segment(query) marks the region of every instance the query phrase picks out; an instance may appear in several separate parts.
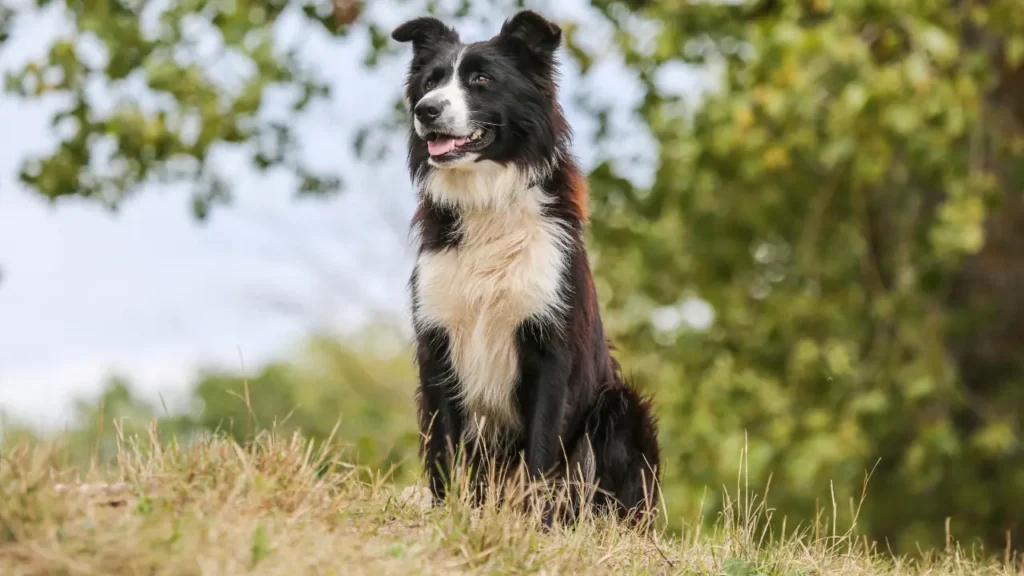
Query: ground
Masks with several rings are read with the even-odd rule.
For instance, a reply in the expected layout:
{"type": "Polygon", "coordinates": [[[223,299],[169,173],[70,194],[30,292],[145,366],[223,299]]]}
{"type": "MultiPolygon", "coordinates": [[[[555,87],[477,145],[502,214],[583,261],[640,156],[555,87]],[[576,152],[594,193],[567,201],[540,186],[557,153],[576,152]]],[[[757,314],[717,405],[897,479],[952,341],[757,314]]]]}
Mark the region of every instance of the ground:
{"type": "Polygon", "coordinates": [[[495,505],[473,508],[457,498],[447,506],[432,508],[421,486],[397,487],[388,476],[345,464],[328,444],[314,445],[296,437],[281,439],[267,433],[245,447],[226,439],[210,438],[184,444],[123,440],[117,464],[104,471],[79,472],[63,463],[59,444],[6,447],[0,457],[0,575],[54,574],[372,574],[376,576],[395,574],[724,574],[731,576],[782,574],[1014,574],[1021,565],[1001,558],[975,562],[956,547],[921,561],[894,559],[853,534],[806,531],[780,538],[763,528],[764,508],[751,498],[728,501],[727,510],[713,528],[686,530],[681,538],[660,527],[645,533],[630,530],[605,517],[590,517],[574,528],[542,529],[536,516],[522,512],[521,508],[495,505]]]}

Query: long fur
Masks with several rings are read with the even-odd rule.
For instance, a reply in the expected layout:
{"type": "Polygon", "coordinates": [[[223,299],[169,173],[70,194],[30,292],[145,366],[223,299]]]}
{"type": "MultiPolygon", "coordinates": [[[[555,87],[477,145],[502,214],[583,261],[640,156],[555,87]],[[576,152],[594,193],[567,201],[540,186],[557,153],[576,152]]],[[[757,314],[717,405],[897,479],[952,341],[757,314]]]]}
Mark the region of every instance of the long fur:
{"type": "Polygon", "coordinates": [[[419,207],[413,223],[421,244],[411,282],[420,384],[418,398],[424,457],[433,496],[443,500],[455,464],[453,450],[460,444],[481,452],[512,468],[522,459],[531,478],[563,477],[576,470],[599,489],[593,502],[615,508],[624,517],[651,510],[657,492],[659,452],[650,401],[624,382],[606,343],[583,238],[586,219],[587,184],[570,151],[571,133],[557,100],[556,51],[561,41],[561,29],[537,14],[524,10],[506,22],[497,37],[465,46],[452,29],[429,17],[405,23],[393,32],[394,39],[414,44],[405,93],[410,106],[409,171],[419,191],[419,207]],[[447,156],[431,156],[425,140],[441,136],[464,137],[471,133],[485,135],[447,156]],[[429,103],[432,114],[421,113],[429,103]]]}

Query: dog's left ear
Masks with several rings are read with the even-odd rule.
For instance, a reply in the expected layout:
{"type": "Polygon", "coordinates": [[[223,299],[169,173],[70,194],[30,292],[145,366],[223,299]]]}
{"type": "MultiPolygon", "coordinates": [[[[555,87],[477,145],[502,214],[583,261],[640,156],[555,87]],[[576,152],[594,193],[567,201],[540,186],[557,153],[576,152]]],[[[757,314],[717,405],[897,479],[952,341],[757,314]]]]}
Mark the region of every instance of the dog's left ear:
{"type": "Polygon", "coordinates": [[[559,26],[530,10],[523,10],[505,22],[500,32],[499,37],[520,42],[530,51],[536,55],[545,58],[550,58],[559,47],[562,37],[562,31],[559,26]]]}
{"type": "Polygon", "coordinates": [[[406,22],[395,29],[392,33],[392,38],[401,43],[412,42],[415,51],[419,51],[427,47],[436,47],[448,43],[458,44],[460,40],[456,31],[435,18],[431,17],[420,17],[406,22]]]}

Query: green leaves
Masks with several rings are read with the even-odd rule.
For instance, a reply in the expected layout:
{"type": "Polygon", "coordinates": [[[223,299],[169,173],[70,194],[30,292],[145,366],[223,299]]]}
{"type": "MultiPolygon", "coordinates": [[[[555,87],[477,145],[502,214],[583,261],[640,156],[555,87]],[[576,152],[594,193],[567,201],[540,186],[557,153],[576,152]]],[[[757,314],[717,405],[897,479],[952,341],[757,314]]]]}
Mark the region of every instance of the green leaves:
{"type": "MultiPolygon", "coordinates": [[[[715,307],[715,322],[708,330],[656,336],[638,320],[617,324],[619,341],[630,352],[624,366],[643,364],[637,376],[656,390],[662,415],[666,481],[673,504],[688,510],[700,500],[701,488],[736,476],[735,460],[722,455],[746,431],[751,447],[751,484],[763,484],[772,472],[772,505],[790,518],[814,515],[816,500],[828,500],[831,481],[843,495],[858,492],[865,472],[881,460],[860,526],[871,536],[888,535],[893,546],[912,551],[921,526],[940,526],[945,516],[969,517],[960,531],[1002,542],[985,510],[1002,509],[1001,525],[1024,529],[1024,508],[997,495],[1024,489],[1013,473],[988,473],[987,458],[1022,459],[1016,430],[1024,410],[1024,366],[1015,352],[1024,318],[1008,291],[1024,291],[1024,283],[996,270],[1024,245],[1016,214],[1020,194],[1021,124],[1008,122],[1015,106],[993,98],[993,87],[1017,77],[1007,74],[1024,14],[1003,2],[961,11],[941,1],[916,3],[780,3],[753,18],[735,15],[760,3],[732,6],[720,3],[647,4],[641,14],[662,23],[654,58],[629,54],[641,75],[669,60],[721,61],[723,83],[689,117],[654,94],[644,98],[643,117],[659,140],[661,161],[653,190],[631,196],[630,210],[612,210],[609,191],[621,186],[613,174],[593,173],[596,269],[615,296],[605,309],[614,311],[646,298],[665,304],[698,294],[715,307]],[[955,495],[976,492],[980,501],[969,505],[955,495]]],[[[621,23],[620,14],[607,6],[608,17],[621,23]]]]}
{"type": "MultiPolygon", "coordinates": [[[[294,52],[280,50],[274,43],[274,25],[289,3],[282,0],[240,0],[229,2],[178,0],[160,5],[116,0],[97,3],[59,2],[71,24],[71,33],[55,42],[44,59],[28,63],[6,80],[7,92],[27,98],[59,96],[64,105],[54,118],[64,128],[56,150],[46,156],[27,159],[20,174],[22,182],[52,200],[77,194],[114,208],[147,183],[185,182],[192,187],[193,212],[204,219],[212,206],[230,201],[232,179],[221,173],[211,160],[219,149],[244,148],[260,169],[284,169],[298,176],[297,191],[307,194],[331,194],[342,186],[337,174],[320,172],[306,165],[291,123],[274,122],[264,112],[264,96],[272,87],[290,87],[297,96],[290,105],[296,113],[331,94],[321,74],[308,69],[294,52]],[[224,71],[243,71],[238,81],[225,81],[224,71]]],[[[343,33],[347,28],[316,9],[306,15],[336,33],[343,33]]]]}

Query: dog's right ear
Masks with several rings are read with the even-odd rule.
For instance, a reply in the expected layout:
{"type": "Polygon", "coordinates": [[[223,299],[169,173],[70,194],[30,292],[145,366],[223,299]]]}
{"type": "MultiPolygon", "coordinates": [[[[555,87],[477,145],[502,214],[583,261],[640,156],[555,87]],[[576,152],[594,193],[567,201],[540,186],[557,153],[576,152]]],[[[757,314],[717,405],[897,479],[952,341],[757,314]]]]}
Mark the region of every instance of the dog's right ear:
{"type": "Polygon", "coordinates": [[[459,43],[460,39],[456,31],[435,18],[431,17],[420,17],[404,23],[396,28],[392,33],[392,38],[401,43],[412,42],[414,51],[419,51],[424,48],[437,46],[452,43],[459,43]]]}
{"type": "Polygon", "coordinates": [[[559,26],[531,10],[522,10],[504,23],[498,37],[518,42],[533,54],[550,61],[561,43],[562,37],[562,31],[559,26]]]}

